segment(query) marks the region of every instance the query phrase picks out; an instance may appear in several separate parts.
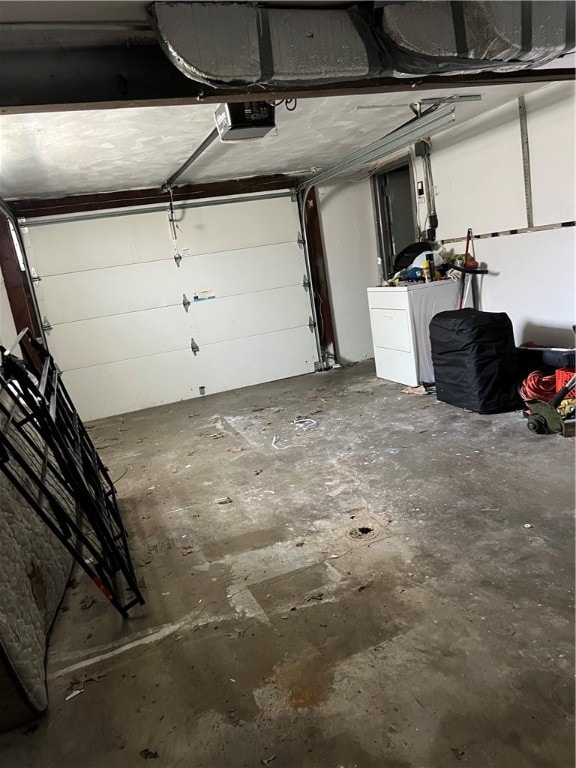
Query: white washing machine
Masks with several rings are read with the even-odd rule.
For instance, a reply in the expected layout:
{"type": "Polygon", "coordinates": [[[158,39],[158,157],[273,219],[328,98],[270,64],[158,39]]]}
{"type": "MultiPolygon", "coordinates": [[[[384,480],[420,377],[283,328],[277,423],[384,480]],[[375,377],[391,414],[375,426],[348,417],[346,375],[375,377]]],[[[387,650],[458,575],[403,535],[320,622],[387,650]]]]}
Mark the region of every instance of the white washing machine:
{"type": "Polygon", "coordinates": [[[415,283],[408,286],[367,288],[377,377],[411,386],[434,381],[429,334],[429,323],[437,313],[457,308],[459,284],[451,279],[426,283],[415,283]]]}

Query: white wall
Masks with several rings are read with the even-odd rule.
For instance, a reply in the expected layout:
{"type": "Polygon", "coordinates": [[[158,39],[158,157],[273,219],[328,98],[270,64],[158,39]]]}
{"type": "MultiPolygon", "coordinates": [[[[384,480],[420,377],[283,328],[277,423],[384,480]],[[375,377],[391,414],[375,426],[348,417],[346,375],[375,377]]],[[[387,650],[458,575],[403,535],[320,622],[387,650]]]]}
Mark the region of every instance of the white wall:
{"type": "Polygon", "coordinates": [[[521,142],[517,101],[449,130],[432,140],[431,160],[434,185],[437,189],[436,205],[439,222],[438,236],[448,238],[466,235],[469,226],[477,234],[513,228],[521,228],[527,225],[525,208],[521,142]]]}
{"type": "MultiPolygon", "coordinates": [[[[574,321],[574,302],[575,268],[573,255],[575,250],[575,229],[571,227],[495,238],[481,239],[475,242],[476,258],[489,266],[489,274],[481,278],[481,309],[485,311],[505,312],[512,318],[516,344],[531,341],[543,346],[550,345],[570,347],[574,346],[574,335],[571,330],[574,321]]],[[[458,252],[463,252],[465,246],[463,241],[455,246],[458,252]]]]}
{"type": "MultiPolygon", "coordinates": [[[[440,239],[464,238],[468,227],[477,235],[527,227],[518,105],[517,101],[448,131],[433,139],[431,158],[439,222],[438,235],[440,239]]],[[[475,240],[477,258],[485,262],[491,272],[482,281],[481,308],[487,311],[505,311],[513,321],[517,343],[531,340],[541,344],[573,345],[574,337],[570,330],[574,322],[574,259],[575,231],[573,227],[475,240]]],[[[575,100],[573,84],[548,85],[526,97],[527,119],[535,226],[550,225],[574,220],[575,160],[575,100]]],[[[463,242],[447,246],[463,253],[463,242]]]]}
{"type": "Polygon", "coordinates": [[[16,338],[17,334],[9,302],[3,277],[0,271],[0,343],[8,349],[10,349],[16,338]]]}
{"type": "Polygon", "coordinates": [[[326,261],[327,273],[335,328],[337,361],[342,364],[360,361],[374,357],[366,289],[378,283],[376,231],[370,179],[359,182],[346,181],[321,187],[317,190],[326,261]]]}
{"type": "Polygon", "coordinates": [[[576,213],[575,155],[576,137],[575,117],[576,111],[575,89],[573,83],[560,83],[542,89],[526,97],[533,197],[534,224],[539,225],[557,222],[574,220],[576,213]]]}

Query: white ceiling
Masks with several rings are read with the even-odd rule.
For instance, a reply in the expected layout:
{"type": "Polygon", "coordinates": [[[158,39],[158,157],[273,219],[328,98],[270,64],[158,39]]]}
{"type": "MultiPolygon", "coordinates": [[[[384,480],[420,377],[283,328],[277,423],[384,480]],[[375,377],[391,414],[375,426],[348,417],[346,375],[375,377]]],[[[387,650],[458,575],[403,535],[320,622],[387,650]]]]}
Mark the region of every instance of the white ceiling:
{"type": "MultiPolygon", "coordinates": [[[[7,199],[48,197],[141,188],[157,187],[181,165],[214,127],[214,105],[177,106],[7,115],[0,116],[0,195],[7,199]]],[[[535,85],[500,85],[482,88],[468,88],[446,91],[345,96],[299,100],[296,111],[288,113],[282,105],[277,110],[277,134],[249,142],[226,144],[215,142],[177,183],[232,179],[262,174],[283,173],[293,174],[327,166],[349,153],[374,141],[413,117],[408,105],[410,101],[453,93],[482,95],[482,101],[456,105],[456,124],[461,123],[516,99],[519,95],[547,86],[535,85]]]]}

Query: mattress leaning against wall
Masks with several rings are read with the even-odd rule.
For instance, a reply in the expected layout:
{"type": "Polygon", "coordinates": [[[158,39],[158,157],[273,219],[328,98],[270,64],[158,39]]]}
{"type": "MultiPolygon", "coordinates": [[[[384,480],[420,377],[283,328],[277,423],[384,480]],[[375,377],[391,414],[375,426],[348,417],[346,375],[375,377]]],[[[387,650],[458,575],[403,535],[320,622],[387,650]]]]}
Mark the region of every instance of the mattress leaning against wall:
{"type": "MultiPolygon", "coordinates": [[[[0,601],[0,732],[19,725],[45,710],[48,703],[45,676],[45,658],[48,635],[70,574],[73,558],[4,475],[0,473],[0,601]]],[[[32,464],[40,460],[22,438],[21,450],[27,453],[32,464]]],[[[60,494],[62,504],[73,510],[75,501],[60,494]]],[[[35,488],[22,471],[21,480],[32,492],[35,488]]],[[[6,416],[0,408],[0,430],[5,426],[6,416]]],[[[4,392],[0,397],[7,398],[4,392]]]]}
{"type": "Polygon", "coordinates": [[[0,700],[0,729],[11,727],[46,709],[45,660],[47,637],[67,582],[73,558],[120,614],[127,618],[130,608],[144,603],[129,553],[126,533],[117,503],[115,488],[61,380],[59,368],[46,348],[27,329],[18,334],[21,358],[0,345],[0,542],[0,655],[3,665],[0,678],[7,690],[0,700]]]}

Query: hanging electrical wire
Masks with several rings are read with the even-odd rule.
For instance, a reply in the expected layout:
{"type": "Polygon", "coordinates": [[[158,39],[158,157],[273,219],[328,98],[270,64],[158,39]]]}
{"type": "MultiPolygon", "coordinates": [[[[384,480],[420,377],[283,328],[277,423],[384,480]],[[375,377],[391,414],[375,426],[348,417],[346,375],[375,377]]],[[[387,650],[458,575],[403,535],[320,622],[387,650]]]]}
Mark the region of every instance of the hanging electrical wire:
{"type": "Polygon", "coordinates": [[[177,237],[177,225],[175,219],[173,193],[171,186],[167,191],[169,195],[169,204],[168,217],[172,235],[172,239],[176,249],[177,237]]]}
{"type": "Polygon", "coordinates": [[[288,112],[292,112],[296,110],[297,104],[297,99],[296,98],[292,99],[287,99],[279,100],[271,102],[272,106],[277,107],[283,104],[288,112]]]}
{"type": "MultiPolygon", "coordinates": [[[[183,253],[181,253],[178,247],[178,231],[181,229],[176,221],[175,216],[174,204],[172,188],[170,186],[167,190],[169,197],[168,217],[172,241],[173,241],[174,253],[173,257],[176,264],[179,267],[183,257],[183,253]]],[[[185,248],[183,252],[187,252],[185,248]]]]}

